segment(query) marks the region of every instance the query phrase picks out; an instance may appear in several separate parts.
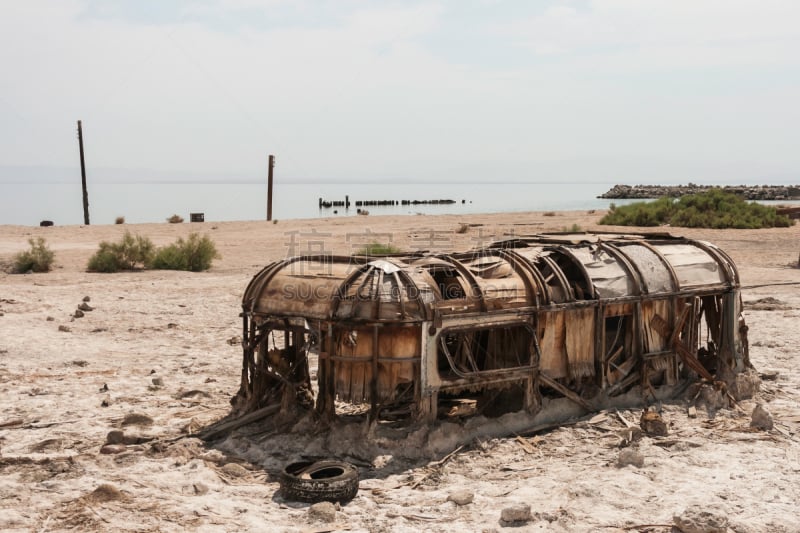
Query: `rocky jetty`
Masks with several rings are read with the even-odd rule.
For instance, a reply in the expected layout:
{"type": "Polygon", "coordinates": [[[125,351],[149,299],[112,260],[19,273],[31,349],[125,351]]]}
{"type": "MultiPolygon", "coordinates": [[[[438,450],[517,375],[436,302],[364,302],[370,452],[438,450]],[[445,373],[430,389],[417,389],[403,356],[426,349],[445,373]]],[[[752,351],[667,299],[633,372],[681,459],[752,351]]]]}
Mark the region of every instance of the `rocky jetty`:
{"type": "Polygon", "coordinates": [[[679,197],[690,194],[696,194],[716,188],[739,195],[747,200],[800,200],[800,186],[772,186],[768,185],[756,186],[741,185],[737,186],[721,186],[699,185],[690,183],[686,185],[669,186],[657,185],[616,185],[597,198],[610,199],[651,199],[665,196],[674,197],[679,197]]]}

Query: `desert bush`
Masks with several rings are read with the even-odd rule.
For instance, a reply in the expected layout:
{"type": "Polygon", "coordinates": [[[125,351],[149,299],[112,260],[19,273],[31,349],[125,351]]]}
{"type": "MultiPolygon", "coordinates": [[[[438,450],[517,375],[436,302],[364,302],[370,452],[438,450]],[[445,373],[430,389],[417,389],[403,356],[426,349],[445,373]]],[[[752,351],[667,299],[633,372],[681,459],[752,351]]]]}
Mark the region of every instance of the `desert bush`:
{"type": "Polygon", "coordinates": [[[470,225],[466,223],[460,223],[458,228],[456,229],[456,233],[458,234],[462,234],[467,233],[470,227],[470,225]]]}
{"type": "Polygon", "coordinates": [[[18,253],[13,260],[13,273],[40,272],[47,272],[51,270],[54,259],[54,254],[48,247],[44,238],[39,237],[35,240],[32,238],[28,240],[31,249],[18,253]]]}
{"type": "Polygon", "coordinates": [[[181,216],[177,214],[173,214],[173,215],[166,219],[169,223],[182,223],[185,221],[184,220],[181,216]]]}
{"type": "Polygon", "coordinates": [[[583,230],[580,225],[576,224],[578,223],[573,223],[570,227],[564,226],[562,230],[565,233],[578,233],[583,232],[583,230]]]}
{"type": "Polygon", "coordinates": [[[389,255],[401,252],[400,249],[390,244],[385,244],[374,242],[365,246],[355,253],[357,255],[376,256],[389,255]]]}
{"type": "Polygon", "coordinates": [[[87,267],[89,271],[109,273],[125,270],[132,270],[145,267],[153,257],[154,251],[153,243],[147,238],[139,235],[133,236],[127,230],[118,243],[101,242],[98,250],[90,259],[87,267]]]}
{"type": "Polygon", "coordinates": [[[123,216],[117,216],[115,220],[115,224],[119,225],[120,224],[124,224],[125,222],[125,217],[123,216]]]}
{"type": "Polygon", "coordinates": [[[711,189],[702,193],[684,196],[677,200],[667,197],[663,197],[651,202],[637,202],[622,206],[612,206],[609,211],[599,222],[603,225],[638,226],[655,226],[667,224],[674,226],[686,227],[754,229],[769,227],[788,227],[794,222],[786,216],[778,215],[775,208],[752,202],[747,202],[737,195],[717,189],[711,189]]]}
{"type": "Polygon", "coordinates": [[[196,271],[201,271],[209,269],[213,260],[220,257],[212,240],[207,236],[200,237],[197,233],[190,233],[186,240],[179,238],[176,242],[158,249],[149,263],[149,267],[155,269],[196,271]]]}

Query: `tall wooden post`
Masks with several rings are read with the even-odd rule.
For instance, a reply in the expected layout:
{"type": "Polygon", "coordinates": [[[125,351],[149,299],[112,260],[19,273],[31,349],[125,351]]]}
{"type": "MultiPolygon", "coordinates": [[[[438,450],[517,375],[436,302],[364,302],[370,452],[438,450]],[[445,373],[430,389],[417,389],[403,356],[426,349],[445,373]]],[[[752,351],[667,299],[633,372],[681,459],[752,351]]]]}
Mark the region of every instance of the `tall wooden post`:
{"type": "Polygon", "coordinates": [[[79,145],[79,149],[81,169],[83,200],[84,221],[85,225],[90,225],[88,193],[87,188],[85,166],[82,132],[82,125],[79,119],[77,123],[79,145]]]}
{"type": "Polygon", "coordinates": [[[269,155],[268,164],[268,179],[267,202],[267,221],[272,220],[272,209],[273,187],[273,169],[275,165],[275,155],[269,155]]]}

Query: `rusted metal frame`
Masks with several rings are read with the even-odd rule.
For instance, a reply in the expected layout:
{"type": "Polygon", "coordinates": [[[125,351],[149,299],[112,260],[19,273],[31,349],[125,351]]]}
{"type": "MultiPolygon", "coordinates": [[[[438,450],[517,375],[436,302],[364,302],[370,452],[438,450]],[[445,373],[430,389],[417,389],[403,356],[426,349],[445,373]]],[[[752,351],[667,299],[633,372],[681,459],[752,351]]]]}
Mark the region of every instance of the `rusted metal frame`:
{"type": "Polygon", "coordinates": [[[445,260],[455,268],[469,284],[474,292],[467,296],[467,300],[477,300],[482,311],[487,311],[487,306],[483,292],[477,279],[465,265],[456,259],[450,256],[437,256],[437,258],[445,260]]]}
{"type": "Polygon", "coordinates": [[[245,310],[253,298],[254,290],[253,290],[256,285],[260,283],[262,275],[269,270],[277,265],[282,263],[279,261],[270,263],[259,271],[250,281],[247,286],[244,292],[242,300],[242,306],[245,310]]]}
{"type": "MultiPolygon", "coordinates": [[[[242,368],[242,380],[240,388],[240,393],[244,392],[245,398],[250,398],[252,391],[252,382],[250,369],[254,366],[253,354],[253,350],[249,343],[242,342],[243,353],[242,368]]],[[[246,314],[242,314],[243,324],[243,339],[247,339],[251,328],[253,328],[252,323],[246,314]]]]}
{"type": "Polygon", "coordinates": [[[541,285],[538,278],[533,273],[534,269],[520,255],[515,253],[511,250],[497,249],[498,256],[506,261],[522,279],[528,294],[532,296],[532,301],[528,301],[529,305],[537,307],[541,305],[540,297],[541,289],[541,285]]]}
{"type": "Polygon", "coordinates": [[[630,261],[626,255],[616,246],[607,242],[598,242],[598,246],[606,251],[620,262],[632,280],[637,292],[636,296],[642,295],[648,293],[645,278],[634,262],[630,261]],[[645,284],[643,288],[643,283],[645,284]]]}
{"type": "Polygon", "coordinates": [[[542,402],[539,390],[539,365],[541,358],[541,350],[538,341],[538,315],[531,315],[531,327],[532,331],[529,364],[532,370],[525,383],[524,400],[524,404],[526,411],[530,414],[535,414],[541,407],[542,402]]]}
{"type": "Polygon", "coordinates": [[[647,241],[644,241],[636,243],[643,246],[648,249],[656,255],[668,271],[671,278],[672,282],[673,291],[680,290],[681,288],[679,280],[677,274],[674,269],[672,265],[660,251],[660,250],[647,241]]]}
{"type": "Polygon", "coordinates": [[[738,273],[734,267],[731,258],[714,246],[710,246],[700,241],[693,241],[692,244],[712,256],[712,257],[726,274],[726,278],[729,283],[734,286],[739,286],[739,278],[738,273]]]}
{"type": "Polygon", "coordinates": [[[330,317],[333,318],[335,317],[342,300],[343,300],[349,287],[364,271],[367,266],[366,264],[362,265],[347,276],[340,285],[336,292],[332,295],[331,302],[331,312],[330,317]]]}
{"type": "Polygon", "coordinates": [[[333,357],[335,357],[335,344],[333,336],[333,322],[327,322],[327,332],[323,333],[323,322],[319,321],[319,330],[321,335],[325,335],[324,342],[320,343],[322,348],[318,356],[319,361],[318,368],[318,375],[317,379],[319,388],[317,402],[317,413],[329,422],[335,417],[335,406],[334,402],[335,394],[335,377],[334,379],[333,357]]]}
{"type": "Polygon", "coordinates": [[[382,302],[381,294],[384,277],[384,272],[382,269],[378,271],[377,282],[375,289],[375,294],[374,298],[375,302],[375,319],[380,318],[381,314],[381,300],[382,302]]]}
{"type": "Polygon", "coordinates": [[[448,328],[443,328],[439,335],[438,343],[450,365],[452,371],[461,378],[468,379],[474,379],[474,377],[500,375],[514,371],[521,370],[526,371],[534,369],[531,365],[508,368],[504,369],[480,370],[470,373],[465,373],[457,369],[453,359],[444,341],[444,335],[452,331],[468,333],[484,330],[494,329],[498,327],[503,327],[507,328],[521,326],[528,330],[529,334],[533,337],[536,337],[536,333],[531,326],[529,322],[506,322],[501,324],[493,325],[482,324],[474,326],[456,326],[448,328]]]}
{"type": "Polygon", "coordinates": [[[492,386],[513,382],[525,382],[530,376],[531,368],[527,367],[521,367],[512,370],[503,375],[491,376],[491,380],[483,375],[472,378],[463,378],[451,380],[443,380],[442,384],[436,388],[436,392],[454,393],[462,390],[466,390],[478,388],[492,388],[492,386]]]}
{"type": "Polygon", "coordinates": [[[397,272],[393,272],[392,277],[394,280],[397,287],[398,298],[399,308],[400,306],[401,319],[405,318],[407,313],[406,313],[404,300],[402,292],[403,285],[401,283],[400,278],[397,272]]]}
{"type": "Polygon", "coordinates": [[[597,299],[597,294],[592,280],[585,266],[572,252],[569,248],[560,245],[558,246],[552,247],[569,258],[581,273],[590,292],[591,299],[597,299]]]}
{"type": "Polygon", "coordinates": [[[576,301],[574,292],[566,276],[555,261],[551,258],[545,255],[543,255],[539,258],[548,265],[564,291],[565,291],[565,296],[568,301],[576,301]]]}
{"type": "MultiPolygon", "coordinates": [[[[372,347],[372,367],[370,403],[370,411],[369,420],[373,421],[377,419],[379,409],[378,396],[379,348],[379,327],[377,324],[373,326],[372,347]]],[[[378,302],[380,302],[380,298],[378,298],[378,302]]],[[[382,270],[381,272],[381,279],[382,277],[382,270]]]]}
{"type": "Polygon", "coordinates": [[[364,275],[355,292],[355,296],[356,300],[365,301],[372,299],[374,299],[374,285],[376,274],[376,269],[366,266],[362,271],[364,275]],[[369,293],[364,294],[365,288],[369,293]]]}
{"type": "MultiPolygon", "coordinates": [[[[403,270],[400,270],[394,274],[405,280],[405,287],[413,287],[415,292],[415,299],[418,303],[418,307],[424,315],[425,320],[432,320],[432,311],[422,299],[422,292],[411,277],[403,270]]],[[[398,288],[400,291],[400,286],[398,288]]]]}

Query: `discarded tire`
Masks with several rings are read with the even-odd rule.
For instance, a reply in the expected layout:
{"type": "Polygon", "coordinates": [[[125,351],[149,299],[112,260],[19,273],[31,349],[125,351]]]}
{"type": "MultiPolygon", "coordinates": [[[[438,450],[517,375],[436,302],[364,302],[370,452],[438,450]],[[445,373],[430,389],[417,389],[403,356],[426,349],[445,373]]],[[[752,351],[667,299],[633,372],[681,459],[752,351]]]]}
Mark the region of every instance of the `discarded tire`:
{"type": "Polygon", "coordinates": [[[345,502],[350,500],[357,494],[359,481],[357,467],[345,462],[328,460],[314,462],[310,461],[293,463],[285,467],[280,476],[280,486],[283,497],[289,500],[313,503],[322,501],[339,502],[345,502]]]}

